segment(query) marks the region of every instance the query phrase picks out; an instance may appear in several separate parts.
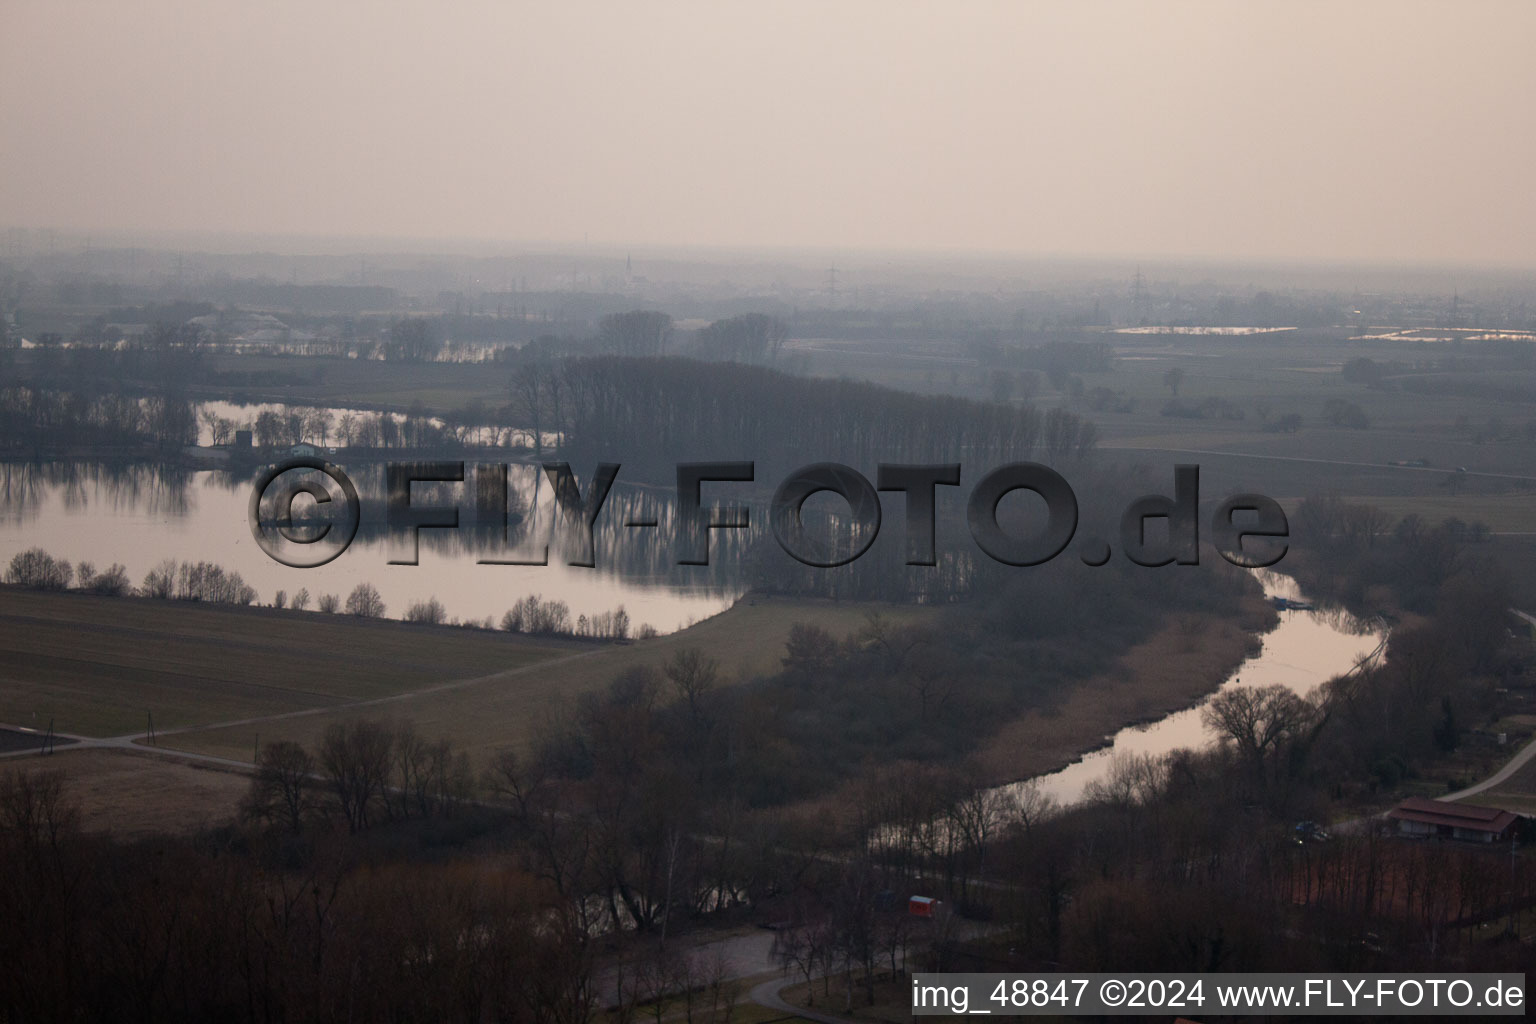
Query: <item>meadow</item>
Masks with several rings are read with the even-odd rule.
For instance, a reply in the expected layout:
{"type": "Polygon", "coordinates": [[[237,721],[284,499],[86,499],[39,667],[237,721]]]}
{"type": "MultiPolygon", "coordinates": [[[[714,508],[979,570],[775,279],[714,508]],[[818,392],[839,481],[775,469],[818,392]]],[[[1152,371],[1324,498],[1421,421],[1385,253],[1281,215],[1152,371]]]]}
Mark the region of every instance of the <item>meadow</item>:
{"type": "Polygon", "coordinates": [[[157,745],[250,762],[256,744],[288,738],[312,745],[329,723],[365,717],[411,720],[423,735],[448,738],[480,760],[502,745],[526,746],[539,730],[581,694],[602,688],[623,672],[641,665],[658,669],[684,648],[697,648],[719,661],[727,684],[778,670],[790,628],[795,622],[813,622],[839,636],[855,632],[877,611],[895,624],[913,623],[938,614],[931,609],[880,604],[748,597],[730,609],[678,633],[621,644],[543,638],[489,631],[263,608],[40,592],[0,586],[0,723],[90,737],[146,735],[152,714],[157,745]]]}

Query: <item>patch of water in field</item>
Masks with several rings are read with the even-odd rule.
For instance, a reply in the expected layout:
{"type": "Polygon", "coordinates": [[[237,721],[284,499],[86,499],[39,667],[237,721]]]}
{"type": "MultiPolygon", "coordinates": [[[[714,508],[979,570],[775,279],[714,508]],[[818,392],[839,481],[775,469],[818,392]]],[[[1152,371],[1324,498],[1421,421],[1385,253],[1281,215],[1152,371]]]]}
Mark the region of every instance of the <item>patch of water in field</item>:
{"type": "MultiPolygon", "coordinates": [[[[120,562],[135,585],[164,560],[207,561],[236,572],[257,591],[259,603],[272,603],[276,591],[309,590],[311,611],[324,593],[344,598],[361,582],[378,588],[390,617],[402,617],[410,604],[436,597],[452,619],[496,622],[517,600],[531,595],[568,604],[571,622],[625,607],[633,630],[647,624],[666,634],[727,609],[743,589],[737,581],[742,557],[719,535],[713,541],[712,569],[673,565],[669,511],[647,489],[614,486],[596,530],[595,568],[570,566],[552,546],[548,565],[479,564],[488,551],[473,530],[421,530],[418,565],[389,565],[402,552],[402,535],[389,536],[382,527],[382,469],[365,466],[349,470],[363,496],[364,521],[353,544],[331,563],[315,568],[292,568],[273,560],[256,544],[248,518],[248,502],[255,485],[251,473],[170,470],[146,464],[0,463],[0,568],[20,551],[37,546],[72,563],[91,562],[98,571],[120,562]],[[625,529],[630,514],[659,520],[654,529],[625,529]]],[[[532,467],[514,466],[510,475],[512,512],[528,518],[533,547],[540,546],[552,520],[549,483],[538,480],[532,467]]],[[[457,489],[462,521],[471,524],[473,480],[457,489]]],[[[436,503],[418,484],[413,502],[436,503]]]]}

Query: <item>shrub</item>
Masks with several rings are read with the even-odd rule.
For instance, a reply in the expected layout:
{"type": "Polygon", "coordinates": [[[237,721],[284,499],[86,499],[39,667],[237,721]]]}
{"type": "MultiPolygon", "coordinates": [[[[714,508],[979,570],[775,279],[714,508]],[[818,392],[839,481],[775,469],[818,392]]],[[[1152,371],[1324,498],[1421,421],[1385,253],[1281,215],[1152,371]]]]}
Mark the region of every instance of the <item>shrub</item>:
{"type": "Polygon", "coordinates": [[[99,574],[93,574],[88,585],[82,577],[80,584],[81,588],[100,595],[117,597],[131,595],[133,590],[125,567],[119,563],[113,563],[108,569],[99,574]]]}
{"type": "Polygon", "coordinates": [[[68,588],[74,572],[69,562],[55,559],[41,548],[31,548],[14,556],[6,572],[6,582],[41,590],[63,590],[68,588]]]}
{"type": "Polygon", "coordinates": [[[345,609],[347,614],[370,618],[379,618],[385,616],[386,606],[377,590],[372,584],[364,582],[358,585],[349,595],[346,601],[345,609]]]}
{"type": "Polygon", "coordinates": [[[427,601],[414,603],[409,606],[405,614],[405,621],[415,623],[422,623],[436,625],[444,623],[447,617],[445,606],[434,596],[427,601]]]}
{"type": "Polygon", "coordinates": [[[330,614],[335,614],[338,610],[340,603],[339,597],[334,594],[325,594],[318,599],[317,608],[321,613],[330,614]]]}

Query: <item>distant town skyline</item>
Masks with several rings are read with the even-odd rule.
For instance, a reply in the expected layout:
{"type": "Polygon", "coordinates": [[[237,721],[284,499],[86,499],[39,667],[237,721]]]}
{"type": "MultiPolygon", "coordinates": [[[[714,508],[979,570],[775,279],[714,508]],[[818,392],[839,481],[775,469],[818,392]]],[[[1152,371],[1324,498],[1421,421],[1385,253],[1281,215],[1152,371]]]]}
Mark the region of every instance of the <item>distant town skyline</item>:
{"type": "Polygon", "coordinates": [[[12,0],[0,47],[0,224],[115,237],[136,232],[461,240],[571,245],[939,251],[1053,256],[1536,266],[1536,134],[1528,130],[1536,70],[1525,51],[1536,32],[1536,9],[1524,4],[1019,3],[934,6],[856,2],[752,7],[687,3],[516,5],[474,1],[430,6],[149,3],[113,6],[12,0]]]}

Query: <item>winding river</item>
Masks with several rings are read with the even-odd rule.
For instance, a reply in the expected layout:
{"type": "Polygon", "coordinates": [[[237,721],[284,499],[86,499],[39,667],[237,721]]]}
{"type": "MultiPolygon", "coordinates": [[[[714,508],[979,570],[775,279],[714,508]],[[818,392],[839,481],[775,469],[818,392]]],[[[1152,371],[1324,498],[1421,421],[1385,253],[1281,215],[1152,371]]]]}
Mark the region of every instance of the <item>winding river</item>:
{"type": "MultiPolygon", "coordinates": [[[[1385,635],[1379,623],[1360,621],[1339,610],[1280,610],[1280,623],[1263,637],[1261,650],[1243,662],[1219,690],[1282,684],[1303,696],[1325,681],[1350,670],[1358,660],[1378,649],[1385,635]]],[[[1090,783],[1106,778],[1116,758],[1128,755],[1163,755],[1178,749],[1205,748],[1217,738],[1201,721],[1201,711],[1209,697],[1193,706],[1168,715],[1152,723],[1124,728],[1107,739],[1107,744],[1062,769],[1031,780],[1063,806],[1080,801],[1090,783]]],[[[1293,578],[1277,573],[1262,571],[1256,573],[1268,599],[1301,600],[1305,598],[1293,578]]]]}

